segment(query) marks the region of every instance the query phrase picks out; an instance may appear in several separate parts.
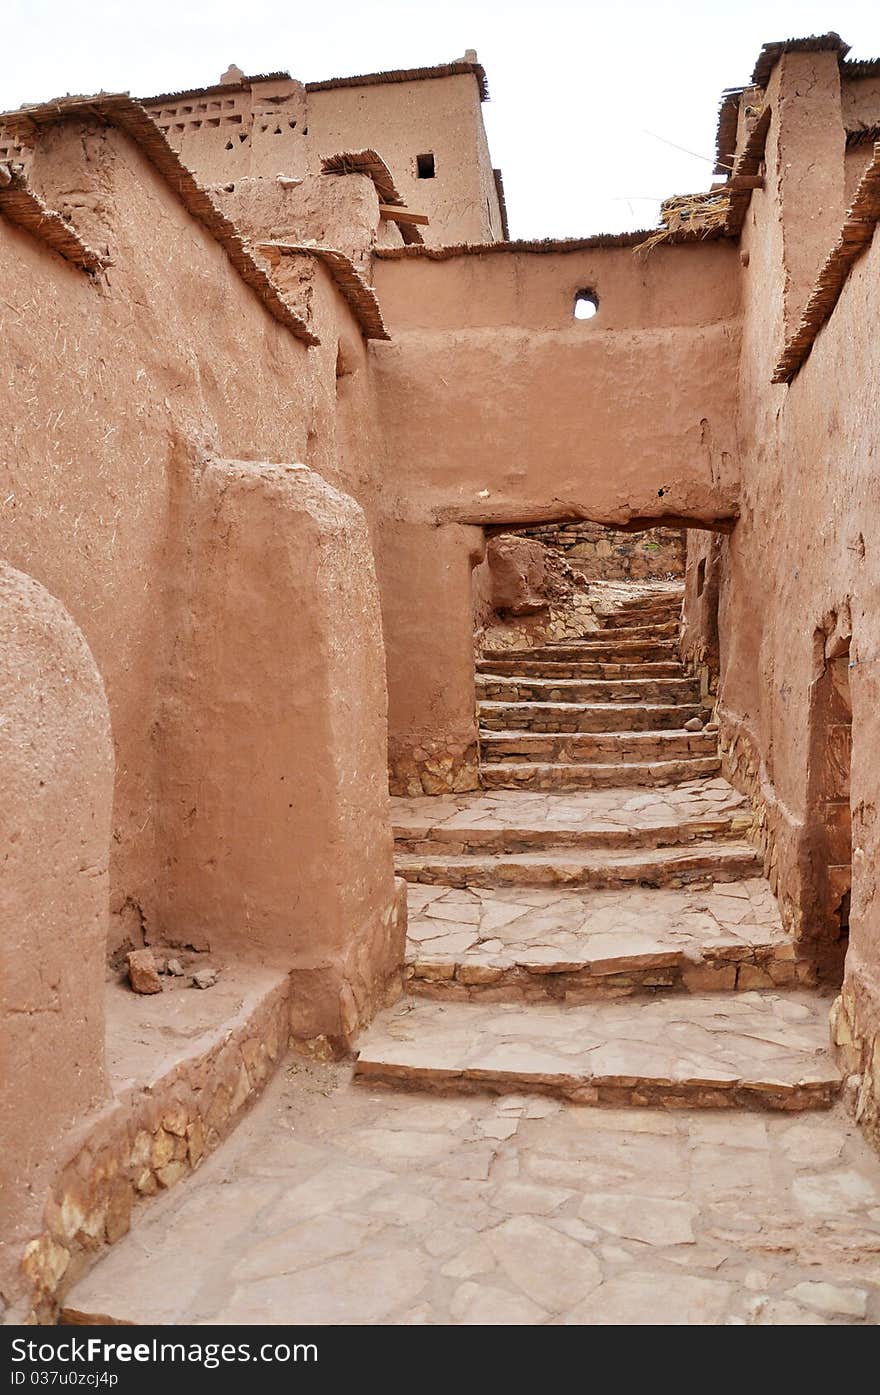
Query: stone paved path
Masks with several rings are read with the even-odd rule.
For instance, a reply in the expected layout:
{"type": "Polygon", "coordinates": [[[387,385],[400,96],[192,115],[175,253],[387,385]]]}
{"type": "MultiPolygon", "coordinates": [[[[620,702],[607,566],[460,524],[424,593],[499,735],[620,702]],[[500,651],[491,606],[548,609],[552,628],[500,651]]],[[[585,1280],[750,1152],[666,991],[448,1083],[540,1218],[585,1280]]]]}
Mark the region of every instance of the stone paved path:
{"type": "Polygon", "coordinates": [[[161,1197],[67,1299],[75,1312],[144,1323],[771,1324],[876,1323],[880,1318],[880,1164],[842,1109],[802,1115],[582,1108],[535,1096],[445,1098],[377,1091],[350,1083],[348,1068],[298,1065],[275,1082],[226,1145],[186,1184],[161,1197]]]}
{"type": "Polygon", "coordinates": [[[717,773],[715,734],[700,730],[697,755],[673,744],[699,707],[696,685],[677,665],[671,598],[625,605],[585,645],[546,646],[517,677],[515,654],[482,668],[487,789],[479,795],[393,801],[399,867],[409,884],[408,994],[363,1035],[354,1069],[295,1065],[194,1180],[163,1198],[67,1298],[71,1313],[140,1322],[260,1323],[747,1324],[876,1323],[880,1318],[880,1165],[837,1102],[841,1078],[828,1050],[828,999],[809,987],[747,836],[751,820],[744,800],[717,773]],[[516,725],[504,760],[497,759],[498,720],[516,725]]]}

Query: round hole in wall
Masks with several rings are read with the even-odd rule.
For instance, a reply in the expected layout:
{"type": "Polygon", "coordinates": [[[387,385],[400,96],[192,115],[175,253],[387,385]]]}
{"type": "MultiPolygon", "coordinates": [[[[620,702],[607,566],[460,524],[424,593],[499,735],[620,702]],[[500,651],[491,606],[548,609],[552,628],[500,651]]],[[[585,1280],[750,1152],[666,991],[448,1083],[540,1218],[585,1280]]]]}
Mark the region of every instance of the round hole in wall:
{"type": "Polygon", "coordinates": [[[599,302],[595,292],[588,289],[579,289],[574,296],[573,315],[576,320],[587,320],[592,318],[597,314],[599,302]]]}

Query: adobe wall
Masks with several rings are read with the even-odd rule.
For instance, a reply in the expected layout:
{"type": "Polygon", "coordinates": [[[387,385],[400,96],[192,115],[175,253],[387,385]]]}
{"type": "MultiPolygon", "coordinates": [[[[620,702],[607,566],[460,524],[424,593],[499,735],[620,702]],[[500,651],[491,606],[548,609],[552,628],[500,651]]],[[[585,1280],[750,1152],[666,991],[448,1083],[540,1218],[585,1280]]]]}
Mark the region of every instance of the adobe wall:
{"type": "Polygon", "coordinates": [[[386,440],[388,491],[406,496],[411,515],[464,522],[521,525],[565,515],[612,524],[667,515],[709,521],[736,516],[737,458],[733,424],[739,333],[739,266],[736,247],[719,242],[661,249],[638,258],[629,247],[562,252],[485,253],[434,260],[421,256],[377,260],[374,280],[393,342],[373,350],[386,440]],[[600,313],[588,321],[573,320],[574,294],[585,286],[599,294],[600,313]]]}
{"type": "Polygon", "coordinates": [[[391,764],[395,790],[437,793],[476,778],[471,582],[466,574],[474,559],[473,527],[579,517],[615,525],[636,518],[679,517],[730,524],[736,512],[738,458],[734,428],[739,329],[739,259],[735,247],[718,243],[658,249],[641,259],[629,248],[602,248],[560,253],[491,253],[432,260],[424,257],[376,260],[375,283],[393,342],[371,348],[384,440],[384,473],[377,549],[389,670],[391,764]],[[575,322],[572,315],[575,292],[586,286],[599,292],[600,312],[592,321],[575,322]],[[438,776],[437,747],[444,763],[438,776]]]}
{"type": "MultiPolygon", "coordinates": [[[[222,248],[183,208],[137,148],[113,128],[65,124],[45,131],[30,174],[51,205],[67,210],[86,241],[111,248],[112,266],[94,281],[0,218],[10,310],[0,351],[1,375],[15,393],[6,411],[8,448],[1,466],[0,555],[35,577],[63,602],[88,639],[109,697],[117,764],[112,850],[110,947],[185,934],[163,895],[167,850],[157,801],[162,784],[163,714],[167,706],[184,578],[182,529],[186,503],[206,462],[225,459],[303,462],[318,469],[328,484],[357,496],[370,511],[374,454],[362,340],[354,320],[323,270],[309,269],[308,311],[326,324],[325,343],[309,351],[273,318],[233,270],[222,248]],[[339,337],[346,336],[349,368],[333,430],[326,428],[341,395],[336,373],[339,337]]],[[[346,870],[364,893],[351,929],[352,945],[360,942],[368,901],[380,921],[393,896],[387,829],[376,846],[363,841],[346,870]]],[[[383,704],[373,682],[374,718],[369,755],[351,757],[370,792],[383,704]]],[[[316,919],[311,953],[319,956],[322,933],[337,954],[340,928],[329,912],[326,925],[316,919]]],[[[288,664],[305,702],[313,674],[291,643],[288,664]]],[[[364,628],[363,662],[382,661],[376,626],[364,628]]],[[[254,807],[253,841],[271,837],[268,805],[254,807]]],[[[384,828],[384,788],[372,804],[370,829],[384,828]]],[[[337,696],[344,703],[351,697],[341,674],[337,696]]],[[[252,752],[258,762],[260,731],[254,729],[252,752]]],[[[237,558],[245,598],[245,556],[237,558]]],[[[316,684],[315,702],[327,692],[316,684]]]]}
{"type": "MultiPolygon", "coordinates": [[[[752,795],[767,868],[785,920],[820,973],[839,974],[841,945],[834,940],[822,894],[826,863],[826,816],[819,777],[833,737],[817,727],[819,702],[833,665],[850,688],[852,705],[852,898],[844,996],[835,1029],[848,1068],[864,1071],[859,1107],[864,1121],[880,1137],[880,927],[877,897],[880,773],[877,765],[880,626],[877,601],[880,486],[875,460],[880,421],[876,384],[880,373],[880,348],[874,328],[880,311],[880,237],[857,263],[810,355],[789,387],[769,383],[783,343],[786,284],[792,285],[784,239],[795,236],[797,224],[783,201],[815,157],[815,139],[801,120],[781,134],[779,102],[768,134],[765,189],[754,192],[741,243],[749,265],[743,283],[743,345],[737,425],[742,469],[740,520],[710,565],[719,585],[720,670],[719,708],[726,767],[734,781],[752,795]]],[[[696,610],[692,575],[701,555],[697,546],[688,556],[687,633],[695,646],[708,640],[707,619],[696,610]]],[[[785,75],[776,69],[776,91],[785,75]]]]}
{"type": "Polygon", "coordinates": [[[471,73],[419,80],[310,90],[294,78],[272,81],[144,103],[170,143],[203,184],[221,187],[245,178],[272,180],[279,175],[297,178],[319,173],[323,157],[370,148],[377,150],[389,167],[405,204],[430,217],[422,232],[427,245],[499,240],[502,236],[501,217],[482,116],[479,85],[471,73]],[[418,178],[417,155],[434,154],[435,177],[418,178]]]}
{"type": "Polygon", "coordinates": [[[405,204],[429,217],[429,224],[421,228],[425,243],[431,246],[499,240],[501,236],[501,220],[483,123],[479,87],[474,75],[467,73],[431,79],[366,86],[349,86],[308,93],[309,146],[315,153],[313,164],[319,168],[319,157],[370,147],[375,149],[388,165],[405,204]],[[416,156],[432,152],[435,160],[435,178],[418,178],[416,156]]]}
{"type": "Polygon", "coordinates": [[[0,1159],[0,1310],[14,1283],[14,1268],[38,1220],[62,1138],[74,1121],[106,1097],[103,991],[108,909],[108,870],[113,782],[113,757],[107,701],[98,671],[84,638],[62,605],[33,579],[0,562],[0,839],[3,849],[3,880],[0,901],[0,1134],[5,1142],[0,1159]]]}

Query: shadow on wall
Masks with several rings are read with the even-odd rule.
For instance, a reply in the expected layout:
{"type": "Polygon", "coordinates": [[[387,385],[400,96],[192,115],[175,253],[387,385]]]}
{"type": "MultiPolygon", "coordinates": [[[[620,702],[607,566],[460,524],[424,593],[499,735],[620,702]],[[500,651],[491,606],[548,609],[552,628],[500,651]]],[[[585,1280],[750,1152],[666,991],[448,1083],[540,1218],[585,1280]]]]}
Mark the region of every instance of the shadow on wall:
{"type": "Polygon", "coordinates": [[[850,635],[818,630],[814,636],[815,660],[820,673],[813,686],[810,715],[808,821],[805,845],[805,886],[807,891],[805,949],[813,956],[821,976],[841,981],[849,937],[849,922],[852,881],[852,820],[850,800],[850,782],[852,751],[852,706],[850,690],[850,635]]]}

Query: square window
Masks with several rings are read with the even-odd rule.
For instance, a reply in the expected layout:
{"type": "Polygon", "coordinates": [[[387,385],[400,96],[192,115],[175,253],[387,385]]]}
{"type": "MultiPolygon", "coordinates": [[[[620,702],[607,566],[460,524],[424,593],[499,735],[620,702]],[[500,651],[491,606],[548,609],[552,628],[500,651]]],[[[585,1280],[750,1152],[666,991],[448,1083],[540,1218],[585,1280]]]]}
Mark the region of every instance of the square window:
{"type": "Polygon", "coordinates": [[[431,152],[416,155],[416,161],[417,177],[421,179],[435,178],[435,160],[433,152],[431,152]]]}

